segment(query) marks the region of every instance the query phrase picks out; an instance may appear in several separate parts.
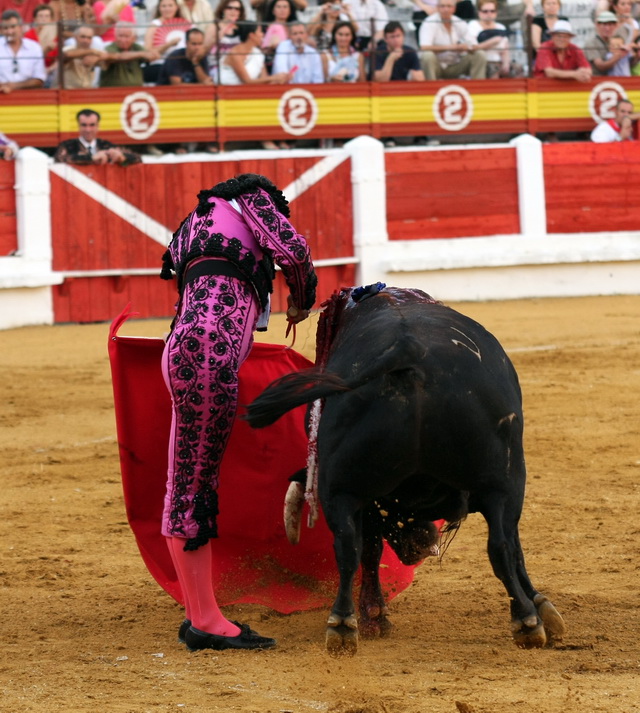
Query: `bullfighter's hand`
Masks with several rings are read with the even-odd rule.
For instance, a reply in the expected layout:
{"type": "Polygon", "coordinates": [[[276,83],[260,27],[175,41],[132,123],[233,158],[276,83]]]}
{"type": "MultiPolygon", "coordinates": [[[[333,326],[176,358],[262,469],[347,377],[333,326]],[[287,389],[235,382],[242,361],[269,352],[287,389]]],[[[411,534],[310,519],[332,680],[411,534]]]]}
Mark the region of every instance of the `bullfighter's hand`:
{"type": "Polygon", "coordinates": [[[291,324],[296,324],[308,318],[309,314],[309,310],[301,309],[297,307],[293,301],[293,299],[290,294],[287,299],[288,304],[288,308],[286,314],[287,321],[291,324]]]}

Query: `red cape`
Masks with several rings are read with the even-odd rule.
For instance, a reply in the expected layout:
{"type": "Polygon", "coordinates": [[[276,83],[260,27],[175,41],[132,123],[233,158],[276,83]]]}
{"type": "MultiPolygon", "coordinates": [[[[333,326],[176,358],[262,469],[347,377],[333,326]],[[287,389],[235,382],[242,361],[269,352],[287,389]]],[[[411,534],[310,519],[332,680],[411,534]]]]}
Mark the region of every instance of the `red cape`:
{"type": "MultiPolygon", "coordinates": [[[[289,476],[306,465],[307,439],[304,428],[305,406],[283,416],[271,427],[254,431],[240,418],[236,419],[222,466],[219,489],[220,514],[218,518],[219,538],[213,541],[215,590],[220,604],[259,603],[282,613],[329,606],[335,597],[338,579],[333,550],[333,538],[322,516],[313,529],[309,529],[304,518],[300,544],[289,545],[284,529],[282,513],[289,476]]],[[[173,598],[182,603],[182,593],[160,528],[167,469],[168,437],[171,419],[170,398],[162,377],[160,364],[164,343],[161,339],[117,336],[118,330],[127,317],[123,312],[111,325],[109,343],[120,459],[127,516],[145,564],[154,578],[173,598]]],[[[282,346],[256,343],[240,371],[239,412],[279,376],[310,367],[312,363],[293,350],[282,346]]],[[[383,588],[389,600],[410,585],[414,567],[403,566],[386,543],[380,572],[383,588]]]]}

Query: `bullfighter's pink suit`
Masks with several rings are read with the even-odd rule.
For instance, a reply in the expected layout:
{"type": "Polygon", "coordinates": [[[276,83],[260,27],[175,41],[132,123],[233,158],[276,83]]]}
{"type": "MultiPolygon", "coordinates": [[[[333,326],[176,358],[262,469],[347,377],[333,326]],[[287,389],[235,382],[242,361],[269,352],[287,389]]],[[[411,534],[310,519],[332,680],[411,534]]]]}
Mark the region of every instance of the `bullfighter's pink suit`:
{"type": "Polygon", "coordinates": [[[173,419],[170,443],[168,475],[162,529],[164,536],[185,539],[184,550],[194,550],[217,536],[216,519],[218,508],[217,490],[219,470],[237,408],[238,370],[250,350],[258,319],[268,313],[268,298],[274,276],[273,262],[280,266],[296,307],[306,310],[313,306],[317,281],[306,242],[287,220],[288,207],[280,191],[260,177],[249,174],[226,182],[199,194],[199,206],[181,223],[164,257],[163,278],[168,279],[176,272],[180,294],[176,317],[163,354],[163,373],[173,401],[173,419]]]}

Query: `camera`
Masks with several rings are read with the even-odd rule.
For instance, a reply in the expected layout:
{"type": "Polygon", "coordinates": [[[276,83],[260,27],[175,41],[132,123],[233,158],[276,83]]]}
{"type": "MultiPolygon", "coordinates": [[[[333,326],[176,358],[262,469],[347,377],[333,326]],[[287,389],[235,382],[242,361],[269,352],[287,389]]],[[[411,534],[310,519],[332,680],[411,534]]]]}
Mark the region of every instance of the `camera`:
{"type": "Polygon", "coordinates": [[[342,9],[340,4],[336,3],[335,3],[331,5],[331,9],[334,11],[338,11],[342,9]]]}

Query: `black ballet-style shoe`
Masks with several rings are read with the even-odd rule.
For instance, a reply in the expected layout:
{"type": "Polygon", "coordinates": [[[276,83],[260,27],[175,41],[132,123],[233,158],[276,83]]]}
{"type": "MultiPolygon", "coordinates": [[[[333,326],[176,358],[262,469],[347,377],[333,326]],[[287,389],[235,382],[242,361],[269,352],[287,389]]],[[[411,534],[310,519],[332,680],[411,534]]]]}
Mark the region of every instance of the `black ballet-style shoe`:
{"type": "Polygon", "coordinates": [[[240,633],[236,636],[225,636],[212,634],[199,630],[190,625],[185,634],[185,642],[188,649],[192,651],[207,649],[217,650],[238,649],[243,649],[248,650],[255,649],[259,650],[273,648],[276,644],[275,639],[261,636],[251,629],[246,625],[233,622],[240,627],[240,633]]]}
{"type": "Polygon", "coordinates": [[[191,625],[191,621],[188,619],[184,619],[179,628],[178,635],[178,641],[181,643],[185,643],[185,636],[187,631],[191,625]]]}

